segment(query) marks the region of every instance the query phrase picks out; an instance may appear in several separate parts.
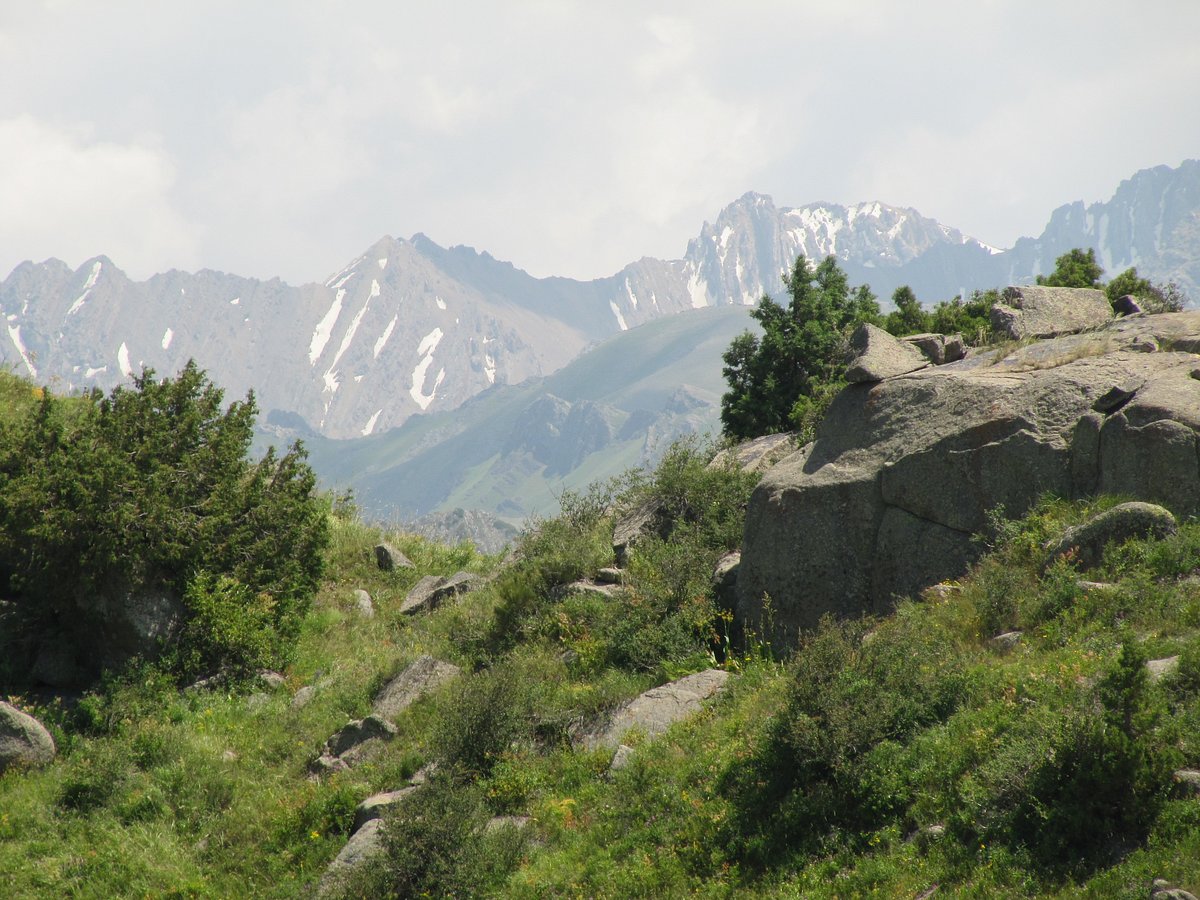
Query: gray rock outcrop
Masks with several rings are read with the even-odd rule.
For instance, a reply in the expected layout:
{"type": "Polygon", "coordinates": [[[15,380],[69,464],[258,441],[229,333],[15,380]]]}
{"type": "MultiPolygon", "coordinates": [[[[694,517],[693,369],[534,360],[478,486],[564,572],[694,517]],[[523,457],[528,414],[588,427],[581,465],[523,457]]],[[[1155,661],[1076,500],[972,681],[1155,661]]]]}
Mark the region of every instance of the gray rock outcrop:
{"type": "Polygon", "coordinates": [[[703,702],[718,693],[725,687],[730,675],[724,670],[709,669],[647,691],[621,706],[604,722],[580,735],[576,744],[590,750],[602,747],[617,748],[628,733],[636,729],[649,738],[658,736],[673,724],[700,711],[703,702]]]}
{"type": "Polygon", "coordinates": [[[419,657],[381,688],[372,702],[372,713],[389,721],[393,720],[412,704],[426,694],[458,676],[461,670],[453,664],[438,660],[427,654],[419,657]]]}
{"type": "Polygon", "coordinates": [[[1043,338],[1074,333],[1103,326],[1113,318],[1112,308],[1104,292],[1098,289],[1036,286],[1007,287],[1002,295],[1002,301],[992,307],[991,319],[994,330],[1012,339],[1043,338]]]}
{"type": "Polygon", "coordinates": [[[844,376],[849,383],[875,382],[921,369],[929,365],[930,361],[922,351],[912,343],[900,340],[882,329],[865,322],[857,328],[850,340],[851,359],[844,376]]]}
{"type": "Polygon", "coordinates": [[[48,765],[56,756],[56,748],[52,737],[39,720],[0,700],[0,775],[10,767],[31,768],[48,765]]]}
{"type": "Polygon", "coordinates": [[[961,334],[921,333],[923,334],[907,335],[900,339],[917,347],[932,364],[939,365],[956,361],[964,357],[966,353],[966,346],[961,334]]]}
{"type": "Polygon", "coordinates": [[[354,609],[360,617],[367,619],[373,618],[375,614],[375,610],[371,595],[365,590],[361,589],[357,589],[353,591],[354,603],[354,609]]]}
{"type": "Polygon", "coordinates": [[[850,385],[834,400],[814,442],[766,471],[749,504],[737,583],[739,624],[788,647],[795,644],[798,630],[815,627],[823,613],[851,616],[890,610],[896,596],[914,595],[931,584],[961,577],[980,550],[970,537],[984,528],[989,510],[1002,505],[1010,517],[1023,514],[1046,492],[1073,499],[1109,492],[1167,506],[1178,516],[1200,512],[1197,434],[1200,429],[1200,382],[1191,376],[1200,346],[1200,311],[1113,320],[1099,331],[1040,341],[1006,352],[1004,348],[975,353],[962,360],[871,383],[850,385]],[[1137,389],[1107,414],[1092,408],[1113,387],[1137,389]],[[1135,352],[1133,344],[1150,337],[1165,349],[1152,353],[1135,352]]]}
{"type": "Polygon", "coordinates": [[[355,872],[381,858],[385,851],[382,818],[372,818],[355,831],[345,845],[326,869],[318,884],[317,897],[322,898],[335,896],[346,889],[346,885],[355,872]]]}

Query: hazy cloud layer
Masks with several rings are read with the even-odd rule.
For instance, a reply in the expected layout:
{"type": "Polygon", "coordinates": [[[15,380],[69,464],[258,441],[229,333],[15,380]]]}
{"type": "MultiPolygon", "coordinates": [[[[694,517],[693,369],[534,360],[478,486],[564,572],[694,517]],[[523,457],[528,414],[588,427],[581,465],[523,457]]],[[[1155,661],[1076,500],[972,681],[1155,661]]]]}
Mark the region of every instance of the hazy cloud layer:
{"type": "Polygon", "coordinates": [[[1041,230],[1052,207],[1074,199],[1101,200],[1136,169],[1200,156],[1199,4],[1186,0],[1138,5],[1106,2],[744,3],[355,3],[109,2],[0,3],[0,277],[21,260],[58,256],[73,265],[101,252],[138,278],[163,269],[207,267],[298,282],[321,279],[383,234],[426,233],[442,244],[469,243],[539,275],[604,276],[641,255],[678,257],[703,220],[748,189],[771,194],[780,205],[870,200],[909,205],[999,247],[1041,230]]]}

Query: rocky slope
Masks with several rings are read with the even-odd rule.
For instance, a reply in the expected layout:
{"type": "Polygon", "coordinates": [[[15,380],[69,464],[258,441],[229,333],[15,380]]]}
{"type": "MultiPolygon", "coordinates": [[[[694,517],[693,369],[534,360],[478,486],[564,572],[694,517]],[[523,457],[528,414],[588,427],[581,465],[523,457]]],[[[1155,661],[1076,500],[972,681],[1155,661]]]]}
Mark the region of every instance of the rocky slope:
{"type": "Polygon", "coordinates": [[[896,596],[910,595],[942,579],[960,577],[982,548],[971,537],[985,528],[989,511],[1002,506],[1008,516],[1022,515],[1044,493],[1075,499],[1106,493],[1157,502],[1184,516],[1200,512],[1200,355],[1200,311],[1120,319],[1100,329],[971,354],[960,361],[848,387],[835,399],[814,443],[771,468],[755,492],[749,507],[737,590],[741,618],[755,631],[770,627],[784,643],[794,642],[797,629],[814,627],[825,612],[846,615],[887,611],[896,596]],[[764,597],[771,597],[771,621],[765,614],[764,597]]]}

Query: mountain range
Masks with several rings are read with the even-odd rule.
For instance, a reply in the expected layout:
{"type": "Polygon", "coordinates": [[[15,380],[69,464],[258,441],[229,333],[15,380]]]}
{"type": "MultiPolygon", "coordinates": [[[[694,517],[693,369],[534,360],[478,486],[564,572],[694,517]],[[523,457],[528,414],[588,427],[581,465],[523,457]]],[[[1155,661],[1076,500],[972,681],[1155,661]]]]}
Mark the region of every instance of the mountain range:
{"type": "Polygon", "coordinates": [[[745,314],[764,292],[777,294],[798,253],[816,260],[833,253],[855,284],[869,283],[884,303],[896,287],[907,283],[926,303],[997,285],[1028,283],[1072,247],[1092,247],[1110,275],[1135,264],[1143,276],[1176,283],[1192,297],[1200,297],[1200,160],[1138,171],[1105,202],[1064,204],[1053,212],[1044,233],[999,250],[915,211],[878,202],[777,207],[768,196],[747,192],[702,227],[679,260],[644,258],[601,280],[536,277],[468,246],[441,247],[420,233],[408,239],[383,238],[320,284],[294,286],[211,271],[164,273],[133,282],[107,257],[97,257],[74,269],[57,259],[19,264],[0,285],[0,308],[8,335],[0,337],[0,362],[60,390],[108,389],[148,367],[171,374],[192,358],[234,397],[254,388],[270,439],[308,436],[321,475],[369,493],[373,507],[403,516],[473,505],[515,518],[542,510],[555,490],[610,467],[591,464],[602,446],[610,460],[647,461],[662,434],[716,423],[721,348],[748,322],[745,314]],[[651,338],[667,340],[666,334],[637,327],[677,319],[694,346],[667,360],[651,338]],[[451,451],[438,442],[486,432],[489,439],[454,454],[488,470],[469,473],[436,458],[451,451]],[[611,362],[588,369],[597,384],[585,384],[564,367],[594,354],[611,362]],[[623,380],[635,360],[647,384],[659,379],[652,403],[623,380]],[[699,316],[693,326],[693,310],[726,307],[729,315],[699,316]],[[398,465],[416,486],[397,487],[398,465]],[[337,455],[317,449],[332,438],[337,455]],[[349,439],[371,438],[360,449],[349,439]]]}

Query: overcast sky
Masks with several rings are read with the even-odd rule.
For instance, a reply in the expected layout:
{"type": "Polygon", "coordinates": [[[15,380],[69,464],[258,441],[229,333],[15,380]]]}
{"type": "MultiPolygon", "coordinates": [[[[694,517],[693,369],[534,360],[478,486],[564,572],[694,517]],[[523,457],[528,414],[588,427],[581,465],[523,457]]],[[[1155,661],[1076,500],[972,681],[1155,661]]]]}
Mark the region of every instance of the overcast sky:
{"type": "Polygon", "coordinates": [[[1053,208],[1071,200],[1101,201],[1138,169],[1200,157],[1200,4],[1194,0],[899,2],[888,0],[804,2],[397,2],[0,0],[0,279],[23,259],[58,257],[75,266],[101,252],[137,279],[170,268],[208,268],[299,283],[324,279],[385,234],[404,238],[420,230],[442,245],[468,244],[538,275],[603,276],[644,255],[677,259],[705,222],[748,189],[772,195],[779,206],[873,200],[911,207],[998,247],[1041,232],[1053,208]]]}

